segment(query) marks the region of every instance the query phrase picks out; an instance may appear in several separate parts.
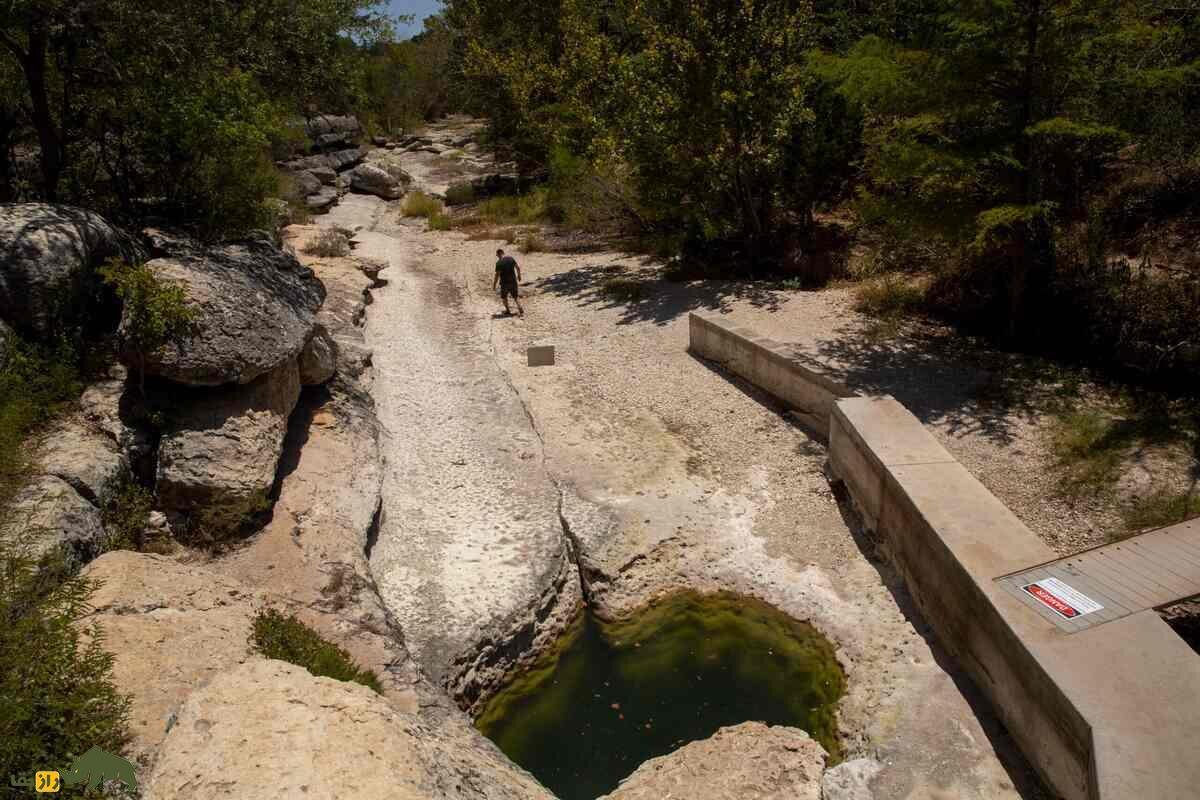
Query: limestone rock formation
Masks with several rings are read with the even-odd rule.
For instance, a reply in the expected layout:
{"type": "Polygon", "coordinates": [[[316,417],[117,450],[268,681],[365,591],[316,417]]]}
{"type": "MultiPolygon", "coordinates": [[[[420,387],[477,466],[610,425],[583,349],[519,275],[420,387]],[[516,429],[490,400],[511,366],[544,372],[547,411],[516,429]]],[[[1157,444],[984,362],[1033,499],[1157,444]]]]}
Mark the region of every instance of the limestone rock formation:
{"type": "Polygon", "coordinates": [[[689,800],[820,800],[821,779],[826,754],[822,747],[801,730],[785,727],[769,727],[759,722],[750,722],[722,729],[708,739],[690,743],[668,755],[645,762],[609,795],[607,800],[661,800],[665,798],[685,798],[689,800]]]}
{"type": "Polygon", "coordinates": [[[372,361],[372,354],[366,345],[362,329],[369,297],[368,290],[377,281],[374,277],[385,265],[356,257],[318,258],[305,254],[304,250],[322,231],[317,225],[290,226],[281,233],[285,243],[301,254],[300,259],[312,269],[327,290],[326,298],[318,314],[318,322],[330,335],[335,344],[336,370],[339,374],[350,379],[357,379],[365,373],[372,361]]]}
{"type": "Polygon", "coordinates": [[[94,558],[104,546],[106,535],[98,509],[84,498],[67,482],[53,475],[41,475],[29,482],[17,495],[13,502],[8,520],[0,533],[6,540],[23,542],[29,548],[27,552],[37,558],[61,546],[70,564],[80,565],[94,558]]]}
{"type": "Polygon", "coordinates": [[[301,353],[299,360],[300,381],[303,386],[322,385],[332,378],[336,370],[337,346],[332,337],[323,325],[318,324],[313,335],[301,353]]]}
{"type": "Polygon", "coordinates": [[[405,171],[396,166],[380,163],[363,163],[354,168],[350,174],[352,191],[375,195],[387,200],[399,199],[406,192],[406,186],[413,180],[405,171]]]}
{"type": "Polygon", "coordinates": [[[305,197],[305,203],[310,209],[317,210],[324,210],[328,208],[336,202],[339,196],[337,189],[332,187],[323,187],[318,191],[305,197]]]}
{"type": "Polygon", "coordinates": [[[351,168],[362,162],[366,154],[361,148],[348,148],[324,153],[307,156],[286,162],[283,166],[290,171],[329,169],[337,173],[351,168]]]}
{"type": "MultiPolygon", "coordinates": [[[[300,265],[292,255],[264,240],[250,240],[206,249],[201,253],[186,251],[175,257],[151,260],[148,265],[161,278],[183,284],[190,303],[200,311],[193,330],[179,343],[170,343],[146,355],[146,373],[197,386],[213,386],[233,382],[245,384],[297,357],[313,333],[316,314],[326,293],[310,269],[300,265]]],[[[126,364],[138,365],[138,354],[127,351],[121,355],[126,364]]]]}
{"type": "Polygon", "coordinates": [[[150,470],[148,462],[153,453],[153,437],[147,429],[132,422],[134,411],[130,396],[127,370],[121,365],[113,365],[105,375],[85,389],[79,400],[80,417],[93,429],[100,432],[111,440],[136,474],[141,475],[150,470]]]}
{"type": "Polygon", "coordinates": [[[361,127],[356,117],[319,114],[309,118],[305,122],[305,132],[309,139],[319,148],[325,148],[341,144],[349,143],[356,139],[361,133],[361,127]]]}
{"type": "Polygon", "coordinates": [[[147,764],[169,729],[172,714],[192,690],[246,660],[255,609],[266,605],[265,595],[202,564],[185,564],[164,556],[116,550],[98,557],[83,570],[83,576],[99,583],[89,601],[93,610],[85,623],[99,622],[105,636],[106,649],[114,655],[113,678],[118,689],[131,697],[131,752],[140,763],[147,764]]]}
{"type": "Polygon", "coordinates": [[[274,484],[290,415],[300,395],[299,369],[294,358],[245,386],[236,385],[171,393],[174,405],[168,430],[163,434],[159,449],[157,484],[160,507],[194,517],[202,526],[200,534],[217,540],[239,528],[251,515],[266,509],[268,494],[274,484]]]}
{"type": "Polygon", "coordinates": [[[312,676],[301,668],[278,661],[253,659],[233,670],[219,675],[189,698],[165,741],[146,786],[146,800],[206,800],[210,798],[354,798],[358,800],[548,800],[552,797],[526,774],[497,760],[489,763],[472,759],[470,753],[447,747],[413,715],[401,713],[365,686],[312,676]]]}
{"type": "Polygon", "coordinates": [[[882,769],[882,765],[873,758],[862,758],[851,761],[844,762],[826,771],[822,779],[822,800],[875,800],[875,796],[870,787],[870,782],[882,769]]]}
{"type": "Polygon", "coordinates": [[[319,166],[307,171],[319,180],[322,185],[331,186],[336,182],[337,172],[332,168],[328,166],[319,166]]]}
{"type": "Polygon", "coordinates": [[[114,440],[95,430],[78,417],[69,417],[53,425],[43,440],[39,449],[39,463],[43,471],[66,482],[91,503],[99,505],[106,503],[123,480],[127,479],[130,473],[130,461],[114,440]]]}
{"type": "Polygon", "coordinates": [[[0,316],[21,332],[39,338],[51,337],[66,319],[80,320],[91,310],[87,306],[98,283],[95,270],[110,258],[117,257],[139,262],[145,255],[134,240],[94,212],[70,206],[40,203],[0,205],[0,316]]]}
{"type": "Polygon", "coordinates": [[[297,194],[304,197],[317,193],[321,189],[323,182],[309,170],[302,170],[297,172],[293,173],[291,177],[294,183],[297,194]]]}

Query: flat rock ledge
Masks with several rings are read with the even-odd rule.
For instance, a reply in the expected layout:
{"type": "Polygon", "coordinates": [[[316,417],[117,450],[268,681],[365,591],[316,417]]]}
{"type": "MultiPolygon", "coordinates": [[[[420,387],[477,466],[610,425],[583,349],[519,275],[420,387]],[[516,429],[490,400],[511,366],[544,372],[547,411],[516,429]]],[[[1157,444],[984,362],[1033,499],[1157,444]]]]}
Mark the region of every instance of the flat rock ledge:
{"type": "Polygon", "coordinates": [[[683,800],[821,800],[821,780],[826,758],[825,750],[803,730],[787,727],[770,727],[760,722],[749,722],[736,726],[723,728],[708,739],[690,743],[667,755],[647,761],[621,783],[615,791],[600,800],[663,800],[668,797],[683,800]]]}
{"type": "Polygon", "coordinates": [[[552,800],[552,796],[526,774],[484,750],[463,749],[445,741],[416,717],[392,707],[364,686],[311,676],[304,669],[281,662],[256,658],[217,677],[190,697],[165,741],[145,791],[146,800],[206,800],[220,798],[312,798],[380,800],[552,800]]]}

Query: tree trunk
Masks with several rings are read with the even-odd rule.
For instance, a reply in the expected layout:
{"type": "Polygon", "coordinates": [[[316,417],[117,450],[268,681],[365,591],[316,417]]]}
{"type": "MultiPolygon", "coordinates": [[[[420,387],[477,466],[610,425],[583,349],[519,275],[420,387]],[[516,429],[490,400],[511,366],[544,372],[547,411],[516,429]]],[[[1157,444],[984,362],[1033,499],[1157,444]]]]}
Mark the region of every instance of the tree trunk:
{"type": "Polygon", "coordinates": [[[44,30],[31,30],[29,36],[29,51],[22,60],[22,67],[29,90],[31,106],[31,119],[37,135],[41,152],[41,163],[43,179],[43,196],[49,203],[57,200],[59,183],[63,169],[62,141],[51,111],[46,76],[47,35],[44,30]]]}
{"type": "Polygon", "coordinates": [[[1026,49],[1021,88],[1022,104],[1019,137],[1024,171],[1021,188],[1021,204],[1029,205],[1036,201],[1035,196],[1034,155],[1030,139],[1024,132],[1034,122],[1036,81],[1042,5],[1042,0],[1028,0],[1025,30],[1026,49]]]}

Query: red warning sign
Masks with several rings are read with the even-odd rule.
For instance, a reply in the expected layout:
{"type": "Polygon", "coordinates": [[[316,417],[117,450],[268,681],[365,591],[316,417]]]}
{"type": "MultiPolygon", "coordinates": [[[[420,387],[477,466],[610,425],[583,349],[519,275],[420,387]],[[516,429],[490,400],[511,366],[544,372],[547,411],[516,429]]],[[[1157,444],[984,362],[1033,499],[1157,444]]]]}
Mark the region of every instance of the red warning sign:
{"type": "Polygon", "coordinates": [[[1022,589],[1065,619],[1072,619],[1104,609],[1101,604],[1061,581],[1055,578],[1046,578],[1024,586],[1022,589]]]}

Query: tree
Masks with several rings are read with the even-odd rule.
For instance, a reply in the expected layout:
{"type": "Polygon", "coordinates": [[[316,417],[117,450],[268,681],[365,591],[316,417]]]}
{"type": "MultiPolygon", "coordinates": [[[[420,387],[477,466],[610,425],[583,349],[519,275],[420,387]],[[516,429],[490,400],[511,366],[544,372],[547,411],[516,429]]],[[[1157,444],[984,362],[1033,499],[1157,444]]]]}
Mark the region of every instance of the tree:
{"type": "MultiPolygon", "coordinates": [[[[182,3],[157,0],[12,0],[0,24],[0,56],[21,75],[21,118],[28,122],[41,161],[41,195],[48,200],[64,199],[132,212],[148,198],[205,203],[224,182],[235,182],[244,199],[272,189],[246,159],[250,149],[264,150],[283,116],[306,110],[345,110],[354,102],[360,64],[353,39],[368,41],[387,29],[369,0],[261,0],[239,4],[210,0],[182,3]],[[209,187],[186,186],[189,179],[209,187]]],[[[202,216],[235,219],[239,216],[202,210],[202,216]]]]}
{"type": "Polygon", "coordinates": [[[1145,24],[1148,19],[1122,0],[970,0],[939,3],[926,28],[903,41],[868,35],[844,55],[818,58],[821,71],[867,114],[867,179],[860,206],[867,218],[893,230],[938,237],[963,250],[992,286],[981,291],[1003,301],[1010,336],[1037,314],[1036,298],[1043,297],[1055,265],[1053,230],[1055,222],[1081,213],[1085,196],[1102,175],[1102,166],[1130,136],[1102,101],[1104,88],[1121,71],[1117,62],[1134,54],[1106,47],[1120,31],[1145,24]]]}

